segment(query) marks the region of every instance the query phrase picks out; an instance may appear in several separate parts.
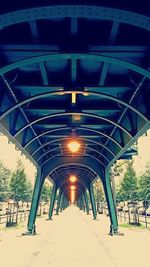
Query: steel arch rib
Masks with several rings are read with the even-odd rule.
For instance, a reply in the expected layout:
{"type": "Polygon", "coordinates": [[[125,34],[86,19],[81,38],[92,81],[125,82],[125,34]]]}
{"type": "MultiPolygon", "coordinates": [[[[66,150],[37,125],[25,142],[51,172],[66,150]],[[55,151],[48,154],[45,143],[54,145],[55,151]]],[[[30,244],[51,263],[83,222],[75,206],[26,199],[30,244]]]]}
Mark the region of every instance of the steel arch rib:
{"type": "Polygon", "coordinates": [[[76,53],[68,54],[64,53],[66,54],[58,53],[60,54],[49,54],[35,57],[24,59],[8,65],[0,69],[0,75],[4,75],[4,74],[13,70],[19,68],[23,66],[32,64],[45,61],[54,60],[64,60],[62,59],[68,60],[72,59],[77,60],[90,60],[100,62],[105,62],[113,64],[118,65],[125,68],[130,69],[137,73],[141,74],[141,75],[150,79],[150,72],[147,70],[141,67],[123,60],[117,58],[109,57],[103,55],[87,54],[76,53]]]}
{"type": "MultiPolygon", "coordinates": [[[[99,143],[96,141],[90,139],[79,137],[75,138],[78,140],[83,140],[88,141],[94,144],[101,146],[107,150],[112,156],[115,156],[115,154],[108,148],[103,145],[104,144],[99,143]]],[[[31,156],[35,155],[41,148],[47,145],[49,145],[53,143],[67,140],[71,140],[70,139],[69,137],[65,137],[65,138],[56,139],[52,141],[50,141],[42,145],[44,146],[40,147],[34,151],[32,152],[31,156]]]]}
{"type": "Polygon", "coordinates": [[[118,21],[119,23],[123,23],[132,25],[143,28],[144,29],[148,31],[150,30],[150,17],[146,16],[136,13],[128,11],[117,9],[105,7],[96,6],[76,5],[69,5],[61,6],[63,5],[58,5],[56,6],[46,6],[27,9],[25,9],[8,13],[5,14],[0,16],[0,28],[2,29],[8,26],[24,22],[28,22],[33,20],[50,19],[48,18],[59,17],[75,17],[94,18],[98,20],[107,20],[118,21]]]}
{"type": "MultiPolygon", "coordinates": [[[[44,153],[36,160],[37,162],[41,159],[46,155],[54,151],[56,151],[60,149],[59,147],[52,149],[48,151],[47,151],[44,153]]],[[[98,151],[89,147],[85,148],[88,150],[94,151],[92,152],[95,152],[101,156],[109,162],[111,161],[104,155],[98,151]]],[[[62,147],[67,147],[65,145],[62,147]]],[[[78,153],[77,154],[78,156],[78,153]]]]}
{"type": "MultiPolygon", "coordinates": [[[[95,157],[89,154],[86,154],[86,156],[92,158],[96,160],[105,168],[107,167],[105,164],[95,157]]],[[[41,164],[40,167],[43,167],[45,163],[51,159],[53,159],[57,157],[62,156],[62,154],[58,154],[48,159],[41,164]]],[[[67,157],[67,156],[66,155],[66,157],[67,157]]],[[[81,157],[81,156],[80,155],[80,157],[81,157]]]]}
{"type": "MultiPolygon", "coordinates": [[[[48,171],[46,171],[46,176],[50,175],[48,176],[51,177],[52,172],[57,171],[58,168],[63,168],[61,167],[70,166],[68,165],[74,166],[80,166],[84,168],[91,170],[89,171],[95,171],[93,172],[100,176],[101,178],[100,172],[99,174],[100,170],[101,169],[97,169],[97,170],[92,166],[91,168],[89,164],[88,165],[84,163],[81,163],[81,161],[79,162],[69,162],[69,165],[68,164],[68,162],[66,163],[61,163],[52,169],[48,171]]],[[[46,160],[49,161],[50,161],[50,159],[46,160]]],[[[52,166],[50,165],[49,165],[50,167],[52,166]]]]}
{"type": "MultiPolygon", "coordinates": [[[[96,133],[105,137],[109,139],[114,143],[120,148],[122,148],[122,147],[115,139],[104,133],[100,131],[96,130],[86,127],[77,126],[77,127],[74,128],[76,129],[89,131],[95,133],[96,133]]],[[[25,148],[26,148],[33,142],[38,138],[39,138],[47,134],[52,133],[56,131],[69,130],[73,128],[71,127],[63,127],[59,128],[54,128],[56,129],[46,131],[40,134],[36,137],[32,139],[24,146],[22,147],[25,148]]]]}
{"type": "MultiPolygon", "coordinates": [[[[59,95],[72,94],[72,91],[51,91],[53,92],[42,93],[24,100],[17,104],[7,110],[2,114],[1,113],[0,120],[1,120],[10,113],[16,109],[21,107],[21,106],[33,101],[44,98],[55,95],[59,95]]],[[[147,122],[148,120],[142,113],[135,108],[133,107],[129,104],[122,100],[112,96],[108,95],[104,93],[95,92],[91,91],[78,91],[74,90],[75,93],[78,94],[83,94],[87,92],[87,94],[101,97],[102,98],[110,100],[123,105],[134,112],[143,119],[147,122]]]]}
{"type": "Polygon", "coordinates": [[[17,131],[15,135],[13,136],[16,137],[19,135],[19,134],[30,126],[35,124],[43,120],[52,118],[65,116],[74,115],[78,115],[90,117],[95,118],[100,120],[105,121],[117,127],[125,133],[131,138],[132,138],[132,136],[129,131],[124,128],[124,127],[117,123],[107,118],[97,115],[88,113],[76,112],[68,112],[64,113],[57,113],[49,115],[44,116],[33,121],[27,124],[17,131]]]}

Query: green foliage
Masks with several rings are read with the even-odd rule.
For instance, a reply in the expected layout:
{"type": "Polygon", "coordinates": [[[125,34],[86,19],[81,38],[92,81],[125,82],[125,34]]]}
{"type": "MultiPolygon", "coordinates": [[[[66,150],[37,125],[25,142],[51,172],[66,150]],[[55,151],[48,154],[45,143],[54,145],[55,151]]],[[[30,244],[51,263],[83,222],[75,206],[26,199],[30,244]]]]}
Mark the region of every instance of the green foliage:
{"type": "Polygon", "coordinates": [[[138,198],[138,180],[136,176],[136,174],[131,161],[128,161],[127,166],[127,168],[123,178],[120,184],[120,186],[117,193],[117,200],[123,201],[130,200],[137,200],[138,198]]]}
{"type": "Polygon", "coordinates": [[[30,181],[28,181],[26,176],[24,168],[21,161],[19,160],[18,159],[17,165],[17,169],[12,173],[10,183],[10,194],[12,199],[16,201],[21,201],[19,200],[26,201],[31,201],[32,193],[32,186],[30,181]]]}
{"type": "Polygon", "coordinates": [[[1,161],[0,162],[0,201],[6,201],[9,197],[9,184],[10,174],[10,170],[5,167],[1,161]]]}
{"type": "Polygon", "coordinates": [[[99,178],[94,184],[94,191],[95,199],[98,203],[104,201],[104,193],[102,184],[99,178]]]}
{"type": "Polygon", "coordinates": [[[150,162],[148,162],[146,166],[146,170],[145,171],[141,176],[139,179],[139,192],[140,200],[150,200],[150,162]]]}
{"type": "Polygon", "coordinates": [[[51,188],[47,182],[45,182],[42,189],[41,196],[41,200],[45,202],[51,201],[50,200],[51,194],[51,188]]]}

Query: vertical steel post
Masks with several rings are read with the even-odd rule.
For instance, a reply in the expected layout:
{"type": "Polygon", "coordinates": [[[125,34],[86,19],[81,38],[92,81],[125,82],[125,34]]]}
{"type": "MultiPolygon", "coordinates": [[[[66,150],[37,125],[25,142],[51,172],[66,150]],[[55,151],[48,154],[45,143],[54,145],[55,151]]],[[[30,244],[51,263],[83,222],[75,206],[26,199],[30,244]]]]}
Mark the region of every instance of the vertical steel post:
{"type": "Polygon", "coordinates": [[[95,220],[97,216],[96,206],[94,196],[94,194],[92,182],[89,187],[89,191],[91,203],[92,206],[93,218],[95,220]]]}
{"type": "Polygon", "coordinates": [[[31,234],[35,234],[36,232],[35,220],[36,218],[39,202],[42,188],[44,180],[42,176],[42,172],[40,168],[38,171],[37,169],[37,175],[34,187],[34,190],[32,198],[32,202],[29,216],[27,228],[28,228],[28,233],[31,234]]]}
{"type": "Polygon", "coordinates": [[[60,205],[62,192],[60,188],[59,191],[59,193],[57,202],[56,215],[60,214],[59,213],[60,205]]]}
{"type": "Polygon", "coordinates": [[[53,186],[51,198],[49,212],[49,219],[52,220],[53,211],[55,202],[56,195],[57,189],[56,184],[53,185],[53,186]]]}
{"type": "Polygon", "coordinates": [[[110,228],[110,233],[111,235],[119,233],[118,232],[118,223],[116,211],[115,206],[114,199],[113,197],[111,184],[109,170],[106,170],[105,173],[105,179],[103,181],[103,185],[106,198],[109,212],[110,220],[111,223],[110,228]]]}
{"type": "Polygon", "coordinates": [[[88,200],[87,191],[85,190],[83,194],[84,196],[86,208],[87,214],[89,214],[89,205],[88,200]]]}
{"type": "Polygon", "coordinates": [[[60,212],[62,212],[63,208],[64,195],[64,193],[62,192],[60,206],[60,212]]]}
{"type": "Polygon", "coordinates": [[[85,203],[84,198],[84,194],[83,192],[81,196],[82,202],[82,208],[85,213],[85,203]]]}

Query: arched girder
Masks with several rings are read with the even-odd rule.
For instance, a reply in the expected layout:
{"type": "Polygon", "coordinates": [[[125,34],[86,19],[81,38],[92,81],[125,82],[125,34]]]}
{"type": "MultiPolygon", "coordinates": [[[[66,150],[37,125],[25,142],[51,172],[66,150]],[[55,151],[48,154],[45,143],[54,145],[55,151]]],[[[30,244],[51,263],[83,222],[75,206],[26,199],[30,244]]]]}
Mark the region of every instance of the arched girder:
{"type": "Polygon", "coordinates": [[[69,178],[70,174],[72,175],[76,175],[78,179],[78,176],[83,177],[84,180],[86,176],[88,176],[88,180],[89,178],[91,184],[92,181],[94,176],[94,180],[95,178],[95,173],[90,170],[92,169],[90,169],[86,167],[87,168],[77,165],[66,165],[64,166],[59,168],[59,167],[50,173],[49,176],[52,180],[55,180],[55,176],[57,180],[57,178],[58,176],[61,180],[62,173],[64,173],[65,172],[67,176],[65,176],[69,178]],[[69,172],[69,177],[68,174],[68,170],[69,172]],[[78,174],[79,172],[79,175],[78,174]]]}
{"type": "MultiPolygon", "coordinates": [[[[79,126],[75,127],[75,129],[90,131],[90,132],[98,134],[103,136],[109,139],[120,148],[122,148],[122,147],[115,139],[104,133],[100,131],[92,129],[88,127],[77,127],[79,126]]],[[[36,140],[36,139],[48,134],[52,133],[56,131],[63,131],[68,129],[68,130],[70,129],[71,131],[72,127],[60,127],[62,128],[58,128],[50,130],[43,132],[35,137],[36,138],[31,139],[28,143],[25,143],[27,144],[23,147],[26,148],[36,140]]]]}
{"type": "MultiPolygon", "coordinates": [[[[79,176],[78,174],[78,178],[81,180],[84,180],[85,179],[85,175],[83,175],[83,170],[79,176]]],[[[92,180],[90,176],[88,176],[88,180],[89,184],[91,183],[93,179],[92,180]]],[[[64,178],[64,177],[61,173],[60,180],[63,180],[67,178],[64,178]]],[[[56,177],[56,179],[57,179],[57,178],[56,177]]],[[[86,185],[87,187],[87,184],[86,185]]]]}
{"type": "Polygon", "coordinates": [[[5,14],[0,16],[0,25],[1,29],[5,28],[5,27],[24,22],[29,22],[35,20],[39,20],[52,18],[59,17],[57,18],[66,17],[81,17],[90,19],[105,20],[118,21],[116,22],[123,23],[133,25],[144,29],[148,31],[150,30],[150,18],[147,16],[142,15],[137,13],[112,8],[95,6],[75,5],[59,5],[55,6],[49,6],[39,7],[21,10],[8,13],[5,14]]]}
{"type": "MultiPolygon", "coordinates": [[[[112,156],[115,156],[115,154],[108,148],[103,145],[104,144],[99,143],[96,141],[89,139],[80,137],[76,137],[77,140],[84,140],[92,143],[102,147],[106,149],[112,156]]],[[[34,153],[36,153],[43,147],[47,145],[54,144],[52,143],[63,141],[70,140],[70,138],[68,137],[64,137],[66,138],[61,138],[51,141],[48,142],[42,145],[44,146],[40,147],[34,151],[31,155],[32,156],[36,154],[34,153]]]]}
{"type": "MultiPolygon", "coordinates": [[[[105,168],[107,167],[105,164],[94,156],[90,155],[91,154],[86,153],[86,156],[87,156],[98,161],[100,164],[101,165],[105,168]]],[[[50,158],[53,159],[54,159],[54,158],[62,156],[62,154],[58,154],[50,158]]],[[[45,166],[44,165],[49,159],[45,160],[40,166],[41,167],[45,166]]],[[[78,157],[81,156],[79,157],[83,157],[82,155],[79,155],[78,153],[78,157]]],[[[65,157],[69,157],[67,156],[69,155],[65,156],[65,157]]],[[[76,157],[75,155],[74,158],[76,157]]],[[[85,157],[85,154],[84,156],[84,157],[85,157]]],[[[70,158],[70,155],[69,156],[70,158]]]]}
{"type": "Polygon", "coordinates": [[[54,159],[48,159],[47,162],[44,163],[43,168],[43,177],[45,177],[46,178],[50,173],[58,168],[66,166],[73,165],[77,166],[76,165],[88,168],[88,169],[94,171],[102,180],[104,177],[104,168],[101,166],[100,165],[97,159],[95,159],[91,160],[90,157],[84,156],[84,158],[80,157],[75,158],[73,157],[67,157],[59,156],[61,157],[56,157],[54,161],[54,159]]]}
{"type": "MultiPolygon", "coordinates": [[[[101,166],[101,167],[106,168],[107,166],[101,161],[95,157],[90,155],[91,154],[86,154],[86,157],[91,157],[89,158],[94,159],[98,161],[101,166]]],[[[55,159],[55,158],[63,156],[61,155],[63,154],[58,154],[52,157],[51,158],[51,159],[55,159]]],[[[40,166],[41,167],[43,167],[45,164],[46,163],[50,160],[48,159],[44,161],[40,166]]],[[[75,157],[73,158],[77,158],[80,156],[81,159],[82,158],[84,157],[81,155],[78,156],[78,157],[73,156],[75,157]]],[[[65,156],[65,157],[69,157],[67,156],[69,155],[65,156]]],[[[85,155],[83,156],[85,157],[85,155]]],[[[70,158],[70,155],[69,156],[70,158]]]]}
{"type": "Polygon", "coordinates": [[[116,122],[111,120],[111,119],[106,118],[99,115],[92,114],[83,112],[65,112],[61,113],[57,113],[44,116],[33,121],[28,123],[24,126],[18,130],[14,136],[15,137],[17,137],[19,134],[32,125],[33,125],[46,119],[55,118],[65,116],[74,115],[78,115],[87,117],[91,117],[99,120],[105,121],[117,127],[123,132],[130,138],[132,138],[132,136],[129,131],[122,126],[116,122]]]}
{"type": "Polygon", "coordinates": [[[139,116],[144,120],[147,122],[148,120],[142,113],[132,106],[124,101],[118,98],[104,93],[89,91],[81,91],[71,90],[69,91],[56,91],[48,92],[40,94],[30,97],[29,98],[24,100],[17,104],[7,110],[0,116],[0,120],[2,119],[10,113],[16,109],[20,107],[25,104],[30,103],[33,101],[44,98],[55,95],[59,95],[72,94],[72,91],[77,94],[83,94],[83,95],[87,93],[89,95],[95,96],[106,99],[113,101],[122,105],[129,109],[135,113],[139,116]]]}
{"type": "MultiPolygon", "coordinates": [[[[83,182],[85,181],[83,181],[79,178],[78,177],[78,182],[76,182],[75,186],[79,184],[80,186],[80,183],[83,187],[87,187],[87,185],[83,182]]],[[[68,179],[63,179],[65,180],[61,182],[59,187],[60,187],[66,184],[67,186],[67,183],[70,187],[70,183],[66,180],[68,179]]]]}
{"type": "Polygon", "coordinates": [[[0,75],[4,75],[4,74],[9,72],[15,69],[28,65],[36,63],[43,62],[51,60],[70,60],[90,60],[98,62],[104,62],[113,64],[118,65],[121,67],[129,69],[145,77],[150,79],[150,72],[147,70],[139,66],[121,59],[105,56],[104,55],[88,54],[75,53],[67,54],[60,53],[58,54],[51,54],[34,57],[21,60],[3,67],[0,70],[0,75]]]}
{"type": "MultiPolygon", "coordinates": [[[[37,162],[41,159],[46,155],[50,153],[61,149],[58,147],[57,148],[53,148],[53,149],[47,151],[40,156],[37,160],[37,162]]],[[[105,155],[94,149],[89,147],[86,147],[87,150],[90,150],[97,153],[97,154],[101,156],[106,160],[109,162],[110,161],[105,155]]],[[[66,145],[62,146],[62,148],[67,146],[64,146],[66,145]]],[[[77,153],[77,155],[81,154],[79,153],[81,152],[77,153]]]]}

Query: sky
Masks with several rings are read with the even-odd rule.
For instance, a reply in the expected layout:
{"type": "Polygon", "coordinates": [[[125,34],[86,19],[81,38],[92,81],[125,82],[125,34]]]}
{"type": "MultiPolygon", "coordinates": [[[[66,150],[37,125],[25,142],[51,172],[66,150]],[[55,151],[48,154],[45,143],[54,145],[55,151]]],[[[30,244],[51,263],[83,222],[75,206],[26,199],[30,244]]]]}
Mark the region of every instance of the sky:
{"type": "MultiPolygon", "coordinates": [[[[18,158],[19,160],[20,158],[24,166],[27,177],[31,180],[33,184],[35,179],[36,168],[31,161],[27,159],[25,155],[21,155],[21,151],[19,151],[15,149],[15,145],[11,143],[8,143],[8,139],[5,135],[0,135],[0,159],[4,164],[7,167],[11,170],[15,170],[16,168],[18,158]]],[[[133,157],[134,161],[134,167],[136,172],[138,176],[143,172],[144,172],[146,163],[150,160],[150,130],[148,130],[147,135],[141,136],[138,140],[138,155],[133,157]]]]}
{"type": "Polygon", "coordinates": [[[24,166],[26,175],[30,179],[33,184],[35,180],[36,167],[33,164],[29,159],[27,159],[25,155],[21,155],[21,151],[15,149],[15,145],[12,143],[8,143],[8,139],[6,136],[2,135],[0,135],[0,159],[4,164],[6,167],[13,171],[14,169],[15,171],[18,159],[22,159],[21,160],[24,166]]]}

